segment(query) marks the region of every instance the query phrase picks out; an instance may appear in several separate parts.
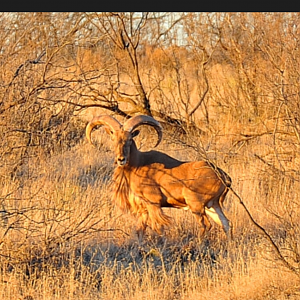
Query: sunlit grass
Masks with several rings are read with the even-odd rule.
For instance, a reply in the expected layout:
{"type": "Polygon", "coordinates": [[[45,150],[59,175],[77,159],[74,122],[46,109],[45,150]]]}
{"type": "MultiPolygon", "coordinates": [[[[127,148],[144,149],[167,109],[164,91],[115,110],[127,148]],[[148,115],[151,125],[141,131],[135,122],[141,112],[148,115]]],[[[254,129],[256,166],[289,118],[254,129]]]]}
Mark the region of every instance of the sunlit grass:
{"type": "MultiPolygon", "coordinates": [[[[149,229],[143,242],[139,243],[134,231],[135,221],[133,217],[121,214],[111,201],[110,190],[110,180],[113,168],[113,159],[109,144],[109,140],[104,134],[95,148],[83,142],[65,153],[59,154],[47,160],[36,160],[29,176],[6,183],[3,195],[8,195],[2,203],[3,208],[10,213],[1,221],[0,292],[0,299],[183,299],[199,298],[204,299],[288,299],[289,295],[295,299],[299,292],[299,283],[296,276],[282,267],[268,243],[252,225],[235,197],[230,193],[225,202],[225,212],[234,226],[232,241],[227,241],[222,230],[215,225],[203,240],[199,236],[199,229],[191,213],[174,209],[166,209],[166,213],[173,218],[172,226],[166,228],[162,236],[158,236],[149,229]]],[[[285,244],[282,234],[283,220],[276,219],[276,213],[288,211],[293,195],[297,195],[297,191],[291,192],[290,186],[297,183],[282,180],[275,182],[273,177],[257,175],[262,168],[261,162],[252,163],[251,169],[247,160],[240,161],[233,157],[226,162],[220,160],[219,165],[230,174],[233,180],[233,187],[242,197],[256,220],[267,229],[278,243],[285,244]]],[[[198,156],[190,150],[186,151],[183,146],[177,153],[183,160],[186,155],[198,156]]],[[[161,146],[162,150],[177,155],[173,145],[167,144],[161,146]]],[[[294,211],[293,219],[298,211],[294,211]]]]}

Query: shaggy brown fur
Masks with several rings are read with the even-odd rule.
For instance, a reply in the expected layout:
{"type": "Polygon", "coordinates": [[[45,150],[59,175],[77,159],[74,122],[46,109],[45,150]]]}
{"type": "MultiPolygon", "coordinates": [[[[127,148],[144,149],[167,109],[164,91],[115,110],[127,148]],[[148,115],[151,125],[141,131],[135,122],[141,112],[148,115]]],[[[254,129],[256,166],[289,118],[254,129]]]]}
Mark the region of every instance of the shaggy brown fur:
{"type": "Polygon", "coordinates": [[[117,206],[125,213],[129,212],[133,215],[137,217],[139,222],[139,233],[143,233],[147,226],[148,226],[158,233],[162,233],[161,232],[162,227],[170,225],[171,221],[170,217],[164,214],[160,207],[157,203],[153,203],[145,198],[135,194],[134,190],[132,191],[130,187],[130,178],[126,171],[123,167],[117,167],[114,172],[113,177],[113,199],[117,206]]]}
{"type": "Polygon", "coordinates": [[[148,116],[137,116],[130,119],[122,126],[117,120],[109,116],[101,116],[93,119],[87,126],[86,132],[87,138],[91,143],[91,131],[97,125],[105,125],[106,131],[111,135],[114,142],[116,163],[118,164],[115,170],[113,178],[114,190],[114,201],[124,212],[128,211],[138,218],[139,233],[143,233],[147,226],[160,233],[163,226],[170,224],[170,218],[164,214],[161,207],[170,207],[186,209],[192,212],[201,227],[202,233],[210,229],[211,225],[207,215],[211,217],[218,225],[222,226],[226,233],[230,235],[230,224],[222,210],[222,205],[232,180],[224,171],[205,161],[183,162],[171,157],[164,153],[157,151],[142,152],[138,150],[133,139],[139,132],[136,128],[144,124],[154,127],[159,135],[158,144],[161,139],[162,133],[160,123],[148,116]]]}

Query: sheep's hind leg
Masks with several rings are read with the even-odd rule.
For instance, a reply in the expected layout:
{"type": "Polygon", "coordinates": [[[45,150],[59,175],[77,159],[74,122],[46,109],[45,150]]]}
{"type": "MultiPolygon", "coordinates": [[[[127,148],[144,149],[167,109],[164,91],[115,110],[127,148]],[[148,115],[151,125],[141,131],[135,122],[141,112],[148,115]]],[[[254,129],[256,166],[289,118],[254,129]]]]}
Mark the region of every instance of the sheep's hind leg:
{"type": "Polygon", "coordinates": [[[204,203],[205,203],[204,199],[200,198],[199,195],[187,189],[186,191],[185,189],[185,200],[188,206],[198,223],[200,227],[200,233],[201,237],[203,237],[205,233],[205,231],[209,231],[211,227],[211,224],[205,212],[205,207],[204,203]]]}
{"type": "Polygon", "coordinates": [[[195,217],[197,221],[200,226],[200,234],[202,238],[207,230],[208,232],[211,228],[211,224],[206,215],[205,212],[193,212],[192,210],[192,212],[195,217]]]}
{"type": "Polygon", "coordinates": [[[231,239],[231,228],[229,220],[227,219],[219,205],[216,205],[209,208],[206,207],[205,210],[206,214],[213,219],[213,221],[219,225],[221,227],[222,227],[228,238],[229,239],[231,239]]]}

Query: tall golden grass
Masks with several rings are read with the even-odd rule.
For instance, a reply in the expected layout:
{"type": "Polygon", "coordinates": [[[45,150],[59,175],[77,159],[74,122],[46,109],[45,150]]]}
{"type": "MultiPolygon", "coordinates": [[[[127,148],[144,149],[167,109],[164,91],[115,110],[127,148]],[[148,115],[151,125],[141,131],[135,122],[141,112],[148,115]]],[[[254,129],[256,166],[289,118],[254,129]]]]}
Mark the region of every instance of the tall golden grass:
{"type": "MultiPolygon", "coordinates": [[[[173,217],[173,223],[161,237],[148,230],[144,241],[139,244],[134,232],[135,221],[131,216],[121,214],[110,200],[110,183],[113,166],[113,157],[109,139],[104,132],[98,131],[98,150],[83,140],[73,148],[46,159],[38,157],[30,159],[22,175],[6,182],[2,195],[6,195],[2,210],[2,215],[0,231],[1,236],[0,277],[0,299],[161,299],[299,299],[299,277],[285,267],[277,257],[268,241],[251,223],[235,196],[230,192],[225,202],[225,211],[233,225],[233,241],[227,241],[222,230],[215,225],[203,240],[199,238],[198,226],[190,213],[168,208],[166,213],[173,217]]],[[[217,143],[218,147],[205,153],[231,175],[233,182],[233,188],[242,198],[256,221],[266,228],[276,243],[282,247],[284,254],[290,257],[296,256],[298,247],[293,255],[284,251],[297,241],[295,234],[287,238],[287,223],[289,218],[290,230],[298,231],[299,209],[297,203],[299,187],[296,181],[267,172],[262,161],[254,157],[252,151],[265,151],[268,142],[239,149],[248,153],[231,155],[216,151],[229,147],[225,137],[219,137],[217,143]]],[[[159,149],[183,159],[196,159],[200,154],[183,145],[165,142],[159,149]]],[[[208,146],[208,140],[194,138],[193,142],[208,146]]]]}

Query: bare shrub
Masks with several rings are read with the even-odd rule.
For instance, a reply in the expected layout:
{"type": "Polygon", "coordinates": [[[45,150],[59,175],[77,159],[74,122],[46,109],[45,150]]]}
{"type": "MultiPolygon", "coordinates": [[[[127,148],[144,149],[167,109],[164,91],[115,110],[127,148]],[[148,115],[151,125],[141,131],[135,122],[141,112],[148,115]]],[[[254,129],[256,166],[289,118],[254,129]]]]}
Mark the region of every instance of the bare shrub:
{"type": "MultiPolygon", "coordinates": [[[[0,13],[0,20],[0,221],[0,299],[188,299],[197,297],[231,299],[297,299],[299,294],[299,133],[299,13],[0,13]],[[180,159],[209,159],[228,173],[233,181],[233,192],[240,196],[255,222],[265,230],[266,235],[254,225],[234,194],[229,194],[227,214],[233,225],[235,238],[231,244],[226,244],[218,230],[214,230],[204,239],[199,239],[198,230],[191,215],[172,212],[174,226],[167,230],[164,237],[149,235],[141,246],[132,237],[130,229],[134,221],[110,205],[110,187],[112,155],[105,136],[98,136],[97,149],[90,149],[83,138],[85,125],[92,116],[110,113],[122,121],[136,114],[145,113],[156,118],[163,124],[166,143],[160,146],[162,150],[180,159]]],[[[151,141],[141,135],[140,146],[147,150],[151,141]]]]}

